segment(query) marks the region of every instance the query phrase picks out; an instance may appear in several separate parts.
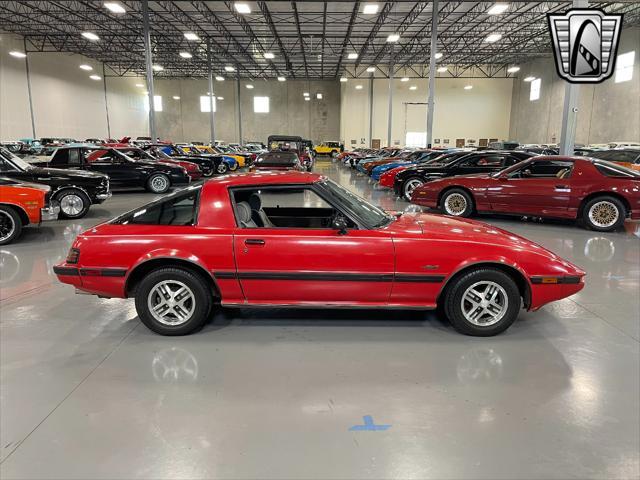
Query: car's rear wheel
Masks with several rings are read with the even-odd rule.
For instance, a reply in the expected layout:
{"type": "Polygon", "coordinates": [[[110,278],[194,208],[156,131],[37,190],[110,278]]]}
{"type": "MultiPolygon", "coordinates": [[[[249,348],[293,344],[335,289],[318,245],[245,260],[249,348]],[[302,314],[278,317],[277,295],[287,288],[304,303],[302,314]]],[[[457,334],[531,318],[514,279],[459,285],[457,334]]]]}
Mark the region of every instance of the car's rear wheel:
{"type": "Polygon", "coordinates": [[[0,245],[5,245],[10,243],[20,236],[22,228],[22,221],[19,215],[13,208],[6,206],[0,206],[0,245]]]}
{"type": "Polygon", "coordinates": [[[147,182],[147,190],[155,194],[161,194],[166,193],[170,189],[171,185],[170,179],[164,174],[160,173],[156,173],[149,178],[147,182]]]}
{"type": "Polygon", "coordinates": [[[234,171],[238,169],[239,165],[237,162],[233,164],[230,168],[231,171],[234,171]]]}
{"type": "Polygon", "coordinates": [[[424,180],[419,177],[411,177],[405,181],[402,188],[402,192],[404,197],[407,201],[411,201],[411,196],[414,190],[424,184],[424,180]]]}
{"type": "Polygon", "coordinates": [[[205,171],[203,168],[203,176],[209,178],[207,177],[212,177],[214,173],[214,166],[212,165],[209,169],[205,171]]]}
{"type": "Polygon", "coordinates": [[[222,162],[217,166],[217,169],[216,169],[219,174],[226,174],[229,169],[226,163],[222,162]]]}
{"type": "Polygon", "coordinates": [[[600,196],[590,200],[584,205],[583,212],[583,220],[590,229],[603,232],[612,231],[618,228],[624,223],[626,215],[626,211],[625,207],[619,199],[609,196],[600,196]]]}
{"type": "Polygon", "coordinates": [[[444,310],[453,327],[461,333],[474,336],[491,336],[499,334],[505,330],[517,319],[521,306],[521,296],[515,281],[507,274],[498,270],[487,268],[481,268],[469,272],[452,281],[455,282],[448,286],[444,299],[444,310]]]}
{"type": "Polygon", "coordinates": [[[206,322],[212,307],[212,292],[208,285],[199,275],[184,269],[168,267],[158,269],[145,276],[136,289],[135,300],[136,309],[140,319],[150,330],[163,335],[174,336],[192,333],[200,329],[206,322]]]}
{"type": "Polygon", "coordinates": [[[72,219],[78,219],[84,217],[88,211],[91,205],[91,201],[85,193],[79,190],[73,189],[64,189],[54,197],[58,202],[60,206],[59,218],[72,219]]]}
{"type": "Polygon", "coordinates": [[[474,207],[473,199],[469,193],[461,189],[450,189],[441,197],[440,206],[442,212],[448,215],[462,217],[469,217],[473,213],[474,207]]]}

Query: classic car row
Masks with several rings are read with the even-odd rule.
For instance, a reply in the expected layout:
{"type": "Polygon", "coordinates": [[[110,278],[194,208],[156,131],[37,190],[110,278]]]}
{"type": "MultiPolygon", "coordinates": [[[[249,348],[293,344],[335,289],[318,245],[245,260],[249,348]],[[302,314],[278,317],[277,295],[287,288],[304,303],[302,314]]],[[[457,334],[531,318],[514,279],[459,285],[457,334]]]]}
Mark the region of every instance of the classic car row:
{"type": "Polygon", "coordinates": [[[371,177],[380,187],[393,189],[396,195],[416,204],[439,210],[448,215],[466,218],[477,213],[490,213],[578,220],[588,228],[598,231],[612,231],[620,227],[627,218],[640,220],[640,150],[632,146],[583,152],[585,156],[564,157],[557,155],[538,155],[526,149],[469,151],[465,149],[399,151],[395,149],[387,149],[382,152],[361,151],[346,153],[338,157],[344,163],[371,177]]]}

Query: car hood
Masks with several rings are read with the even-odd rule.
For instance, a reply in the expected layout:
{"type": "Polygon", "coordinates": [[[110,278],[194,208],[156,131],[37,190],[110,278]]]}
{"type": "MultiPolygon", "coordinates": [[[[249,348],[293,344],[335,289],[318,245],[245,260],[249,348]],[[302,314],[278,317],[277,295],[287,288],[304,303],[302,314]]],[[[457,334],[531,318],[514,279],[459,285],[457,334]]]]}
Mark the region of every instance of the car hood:
{"type": "Polygon", "coordinates": [[[37,167],[34,167],[33,173],[37,175],[42,174],[50,175],[53,177],[69,178],[70,179],[101,180],[108,176],[102,173],[82,170],[65,169],[37,167]]]}

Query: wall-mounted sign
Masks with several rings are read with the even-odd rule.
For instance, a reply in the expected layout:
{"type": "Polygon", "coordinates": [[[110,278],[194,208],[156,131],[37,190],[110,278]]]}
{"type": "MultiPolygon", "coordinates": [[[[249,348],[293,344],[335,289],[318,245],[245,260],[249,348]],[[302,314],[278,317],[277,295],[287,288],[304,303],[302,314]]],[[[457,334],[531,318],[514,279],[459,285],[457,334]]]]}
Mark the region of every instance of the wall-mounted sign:
{"type": "Polygon", "coordinates": [[[449,144],[450,143],[450,139],[443,139],[443,143],[445,144],[449,144]]]}
{"type": "Polygon", "coordinates": [[[440,144],[440,139],[434,139],[434,144],[440,144]]]}

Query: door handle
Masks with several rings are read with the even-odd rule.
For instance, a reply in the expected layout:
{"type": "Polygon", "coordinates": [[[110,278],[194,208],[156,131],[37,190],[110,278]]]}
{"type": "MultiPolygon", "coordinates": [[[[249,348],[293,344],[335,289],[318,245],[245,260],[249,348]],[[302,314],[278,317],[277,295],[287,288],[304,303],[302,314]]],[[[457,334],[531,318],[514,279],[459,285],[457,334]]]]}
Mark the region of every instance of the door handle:
{"type": "Polygon", "coordinates": [[[556,185],[555,188],[558,189],[569,189],[569,186],[567,185],[556,185]]]}
{"type": "Polygon", "coordinates": [[[247,239],[244,241],[245,245],[265,245],[265,241],[262,239],[247,239]]]}

